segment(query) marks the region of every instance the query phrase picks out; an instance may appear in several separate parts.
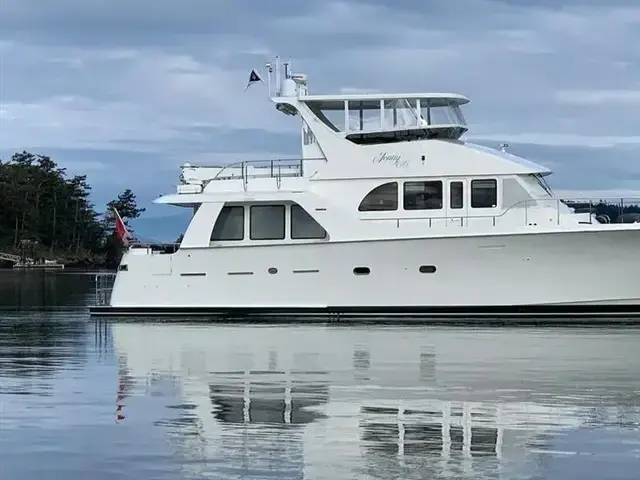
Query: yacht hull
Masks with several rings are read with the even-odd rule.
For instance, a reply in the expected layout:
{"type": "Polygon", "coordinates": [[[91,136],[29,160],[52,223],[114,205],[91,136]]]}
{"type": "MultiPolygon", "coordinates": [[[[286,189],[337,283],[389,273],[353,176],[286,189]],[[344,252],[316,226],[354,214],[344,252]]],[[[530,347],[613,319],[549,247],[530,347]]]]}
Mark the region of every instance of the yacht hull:
{"type": "Polygon", "coordinates": [[[184,249],[169,255],[128,252],[122,260],[128,270],[118,272],[109,306],[92,307],[91,313],[97,315],[206,315],[238,320],[304,318],[377,319],[384,317],[398,321],[423,318],[478,319],[500,318],[607,317],[640,317],[640,256],[636,253],[640,244],[640,229],[611,228],[586,231],[535,232],[518,234],[340,242],[288,245],[273,245],[221,248],[184,249]],[[369,269],[369,274],[355,274],[354,269],[369,269]]]}

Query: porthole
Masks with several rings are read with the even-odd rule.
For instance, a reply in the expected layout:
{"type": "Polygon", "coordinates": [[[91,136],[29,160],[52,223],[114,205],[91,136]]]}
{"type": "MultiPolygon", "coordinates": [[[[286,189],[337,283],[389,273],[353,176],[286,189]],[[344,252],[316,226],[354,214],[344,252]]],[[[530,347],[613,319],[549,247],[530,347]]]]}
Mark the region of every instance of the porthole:
{"type": "Polygon", "coordinates": [[[437,269],[436,268],[435,266],[431,265],[423,265],[419,267],[420,274],[421,273],[435,273],[437,269]]]}
{"type": "Polygon", "coordinates": [[[276,274],[278,273],[278,269],[274,267],[270,267],[268,270],[268,273],[271,274],[276,274]]]}
{"type": "Polygon", "coordinates": [[[356,275],[369,275],[370,273],[370,268],[368,267],[357,267],[353,269],[353,273],[356,275]]]}

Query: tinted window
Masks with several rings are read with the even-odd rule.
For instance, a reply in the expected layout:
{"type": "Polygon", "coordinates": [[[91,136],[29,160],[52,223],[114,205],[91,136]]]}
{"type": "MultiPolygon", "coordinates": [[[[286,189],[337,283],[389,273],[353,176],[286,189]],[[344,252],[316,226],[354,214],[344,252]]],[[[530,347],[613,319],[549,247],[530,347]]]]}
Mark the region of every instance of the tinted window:
{"type": "Polygon", "coordinates": [[[216,241],[242,240],[244,237],[244,206],[224,206],[221,211],[217,219],[212,232],[211,240],[216,241]]]}
{"type": "Polygon", "coordinates": [[[280,240],[285,238],[285,205],[257,205],[250,207],[250,238],[253,240],[280,240]]]}
{"type": "Polygon", "coordinates": [[[398,186],[397,182],[391,182],[378,186],[369,192],[362,201],[358,209],[360,211],[381,211],[398,210],[398,186]]]}
{"type": "Polygon", "coordinates": [[[449,208],[454,209],[459,209],[463,208],[464,203],[463,198],[463,182],[450,182],[450,203],[449,208]]]}
{"type": "Polygon", "coordinates": [[[422,210],[441,209],[443,205],[443,185],[442,181],[421,181],[417,182],[404,182],[404,210],[422,210]]]}
{"type": "Polygon", "coordinates": [[[471,181],[471,204],[472,208],[493,208],[497,206],[497,181],[494,179],[479,179],[471,181]]]}
{"type": "Polygon", "coordinates": [[[291,239],[319,239],[326,238],[327,233],[323,227],[319,225],[315,219],[305,210],[300,205],[292,204],[291,207],[291,239]]]}

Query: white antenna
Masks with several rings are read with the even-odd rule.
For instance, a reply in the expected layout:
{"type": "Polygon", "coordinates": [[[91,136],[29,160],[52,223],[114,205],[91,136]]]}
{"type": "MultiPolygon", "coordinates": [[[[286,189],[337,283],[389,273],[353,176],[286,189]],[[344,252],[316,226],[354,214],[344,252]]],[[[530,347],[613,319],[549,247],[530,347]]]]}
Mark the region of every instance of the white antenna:
{"type": "Polygon", "coordinates": [[[272,78],[273,68],[270,62],[265,63],[265,67],[267,71],[267,76],[268,88],[269,96],[271,96],[272,90],[272,78]]]}
{"type": "Polygon", "coordinates": [[[275,94],[276,96],[280,96],[281,87],[280,76],[280,61],[279,56],[276,56],[275,61],[275,72],[276,90],[275,94]]]}

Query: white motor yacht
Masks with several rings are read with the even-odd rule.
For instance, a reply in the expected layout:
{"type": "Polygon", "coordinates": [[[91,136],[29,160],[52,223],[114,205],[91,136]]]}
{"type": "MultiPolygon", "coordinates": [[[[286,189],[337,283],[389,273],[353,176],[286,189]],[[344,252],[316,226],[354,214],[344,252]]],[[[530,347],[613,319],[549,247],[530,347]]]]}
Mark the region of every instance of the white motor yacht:
{"type": "Polygon", "coordinates": [[[179,315],[190,314],[245,318],[252,316],[385,316],[438,317],[538,315],[631,315],[640,312],[639,256],[640,223],[600,224],[592,215],[577,214],[555,195],[545,180],[551,170],[505,151],[473,144],[461,138],[468,128],[462,110],[470,99],[455,93],[382,93],[319,95],[310,93],[306,74],[293,74],[285,62],[283,71],[276,65],[274,82],[269,68],[269,96],[278,111],[301,124],[301,159],[246,161],[216,166],[184,164],[176,192],[159,197],[154,202],[193,209],[193,216],[178,248],[170,250],[134,244],[124,253],[111,290],[90,312],[97,315],[179,315]]]}

